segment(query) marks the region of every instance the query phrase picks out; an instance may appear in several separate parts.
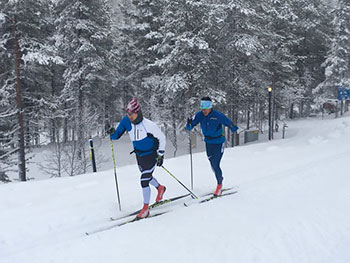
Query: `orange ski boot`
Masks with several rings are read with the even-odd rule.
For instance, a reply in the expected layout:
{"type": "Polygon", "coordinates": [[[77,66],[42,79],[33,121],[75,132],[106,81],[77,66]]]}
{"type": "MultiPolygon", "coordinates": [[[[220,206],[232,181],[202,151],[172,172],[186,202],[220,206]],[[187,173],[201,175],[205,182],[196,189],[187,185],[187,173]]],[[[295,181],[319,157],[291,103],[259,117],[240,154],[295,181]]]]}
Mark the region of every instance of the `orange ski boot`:
{"type": "Polygon", "coordinates": [[[148,204],[144,204],[143,208],[142,209],[137,216],[138,220],[139,219],[145,218],[149,216],[149,206],[148,204]]]}
{"type": "Polygon", "coordinates": [[[165,194],[166,188],[166,187],[162,185],[159,185],[157,189],[158,189],[158,193],[156,198],[156,202],[158,202],[162,200],[163,196],[164,192],[165,194]]]}
{"type": "Polygon", "coordinates": [[[216,189],[214,193],[212,194],[217,197],[217,196],[221,196],[222,194],[222,184],[218,184],[216,189]]]}

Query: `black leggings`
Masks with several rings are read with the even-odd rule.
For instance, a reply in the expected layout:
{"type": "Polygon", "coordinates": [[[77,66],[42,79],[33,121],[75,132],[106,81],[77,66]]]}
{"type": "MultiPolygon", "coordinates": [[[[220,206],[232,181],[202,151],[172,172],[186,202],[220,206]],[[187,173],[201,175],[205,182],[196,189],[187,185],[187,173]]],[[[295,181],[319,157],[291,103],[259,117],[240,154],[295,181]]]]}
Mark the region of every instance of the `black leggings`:
{"type": "Polygon", "coordinates": [[[156,165],[156,160],[157,154],[155,151],[150,154],[143,156],[136,155],[136,157],[139,169],[141,173],[141,177],[140,179],[142,188],[147,187],[149,186],[149,182],[151,181],[153,177],[152,174],[154,170],[156,165]]]}

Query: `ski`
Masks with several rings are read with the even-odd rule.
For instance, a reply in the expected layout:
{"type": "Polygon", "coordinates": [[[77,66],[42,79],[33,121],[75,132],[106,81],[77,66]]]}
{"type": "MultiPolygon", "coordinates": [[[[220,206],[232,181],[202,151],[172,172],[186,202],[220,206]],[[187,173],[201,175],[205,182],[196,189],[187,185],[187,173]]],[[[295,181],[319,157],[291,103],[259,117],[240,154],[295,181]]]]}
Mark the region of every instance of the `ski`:
{"type": "MultiPolygon", "coordinates": [[[[126,221],[122,220],[122,222],[118,222],[111,225],[105,226],[90,232],[85,232],[86,235],[90,235],[101,232],[105,231],[118,227],[131,223],[142,220],[136,217],[130,218],[132,219],[127,219],[127,217],[134,216],[139,213],[140,210],[134,212],[119,218],[113,219],[112,218],[113,221],[117,220],[126,219],[126,221]]],[[[230,187],[232,188],[227,188],[223,189],[223,192],[221,196],[215,196],[211,193],[201,195],[202,199],[198,200],[192,200],[196,203],[202,203],[210,201],[223,196],[230,195],[237,193],[238,193],[237,187],[230,187]]],[[[166,199],[160,202],[152,204],[149,208],[155,208],[160,206],[171,202],[189,196],[189,194],[179,196],[168,199],[166,199]]],[[[169,210],[163,211],[161,210],[160,212],[156,212],[153,214],[151,214],[147,217],[143,219],[145,219],[159,216],[169,212],[173,210],[169,210]]],[[[184,203],[185,207],[190,205],[194,203],[184,203]]]]}
{"type": "Polygon", "coordinates": [[[171,211],[172,210],[167,210],[169,211],[163,211],[158,213],[152,214],[145,218],[140,218],[142,219],[135,217],[133,218],[120,223],[115,224],[100,228],[93,231],[87,232],[85,232],[86,235],[90,235],[102,232],[118,227],[131,223],[132,223],[145,219],[147,219],[159,216],[171,211]]]}
{"type": "Polygon", "coordinates": [[[184,206],[187,207],[193,204],[194,203],[204,203],[215,199],[218,198],[225,196],[234,194],[238,193],[238,190],[234,190],[236,188],[233,187],[231,188],[229,188],[223,189],[223,191],[222,195],[218,196],[214,196],[213,193],[207,194],[201,197],[205,197],[206,198],[198,200],[196,201],[198,202],[193,201],[195,202],[186,203],[185,201],[184,206]],[[229,190],[232,190],[234,191],[232,191],[229,190]],[[227,192],[229,191],[230,191],[231,192],[227,192]],[[210,196],[208,197],[205,196],[210,196]]]}
{"type": "MultiPolygon", "coordinates": [[[[184,207],[185,205],[186,207],[193,203],[197,203],[202,201],[200,200],[203,200],[207,199],[208,196],[212,197],[213,193],[214,192],[210,192],[208,193],[207,193],[200,195],[200,198],[195,200],[191,200],[190,202],[184,203],[184,207]],[[203,198],[205,199],[202,199],[203,198]]],[[[222,191],[223,193],[231,190],[239,188],[236,186],[234,187],[230,187],[222,189],[222,191]]]]}
{"type": "MultiPolygon", "coordinates": [[[[227,188],[223,188],[222,191],[223,193],[237,188],[238,187],[231,187],[227,188]]],[[[199,197],[203,197],[202,198],[204,197],[213,195],[213,192],[209,192],[209,193],[204,194],[199,197]]]]}
{"type": "MultiPolygon", "coordinates": [[[[186,194],[184,195],[178,196],[171,198],[167,199],[157,202],[154,203],[149,206],[149,210],[156,208],[165,204],[167,204],[174,201],[184,198],[190,195],[191,194],[186,194]]],[[[117,218],[111,217],[110,220],[113,221],[114,221],[126,218],[132,216],[136,215],[142,210],[140,209],[136,211],[125,215],[117,218]]]]}
{"type": "Polygon", "coordinates": [[[236,190],[232,192],[228,192],[221,194],[223,195],[217,196],[213,195],[209,197],[199,201],[199,203],[202,203],[210,201],[215,199],[218,198],[225,196],[235,194],[239,192],[236,190]]]}
{"type": "Polygon", "coordinates": [[[170,212],[170,209],[169,211],[165,211],[156,213],[154,214],[150,214],[148,217],[140,219],[141,218],[136,217],[130,220],[128,220],[124,222],[118,224],[115,226],[121,226],[131,223],[145,219],[146,219],[159,216],[164,214],[168,212],[170,212]]]}

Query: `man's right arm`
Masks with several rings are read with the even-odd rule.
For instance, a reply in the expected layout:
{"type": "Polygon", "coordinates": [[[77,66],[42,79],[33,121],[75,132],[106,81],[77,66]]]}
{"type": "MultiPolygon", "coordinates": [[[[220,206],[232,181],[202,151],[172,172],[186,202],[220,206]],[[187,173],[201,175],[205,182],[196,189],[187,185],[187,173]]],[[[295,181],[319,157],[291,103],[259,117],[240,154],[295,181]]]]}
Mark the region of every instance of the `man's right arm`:
{"type": "Polygon", "coordinates": [[[198,124],[200,120],[200,116],[201,112],[199,112],[196,114],[191,118],[188,118],[187,122],[186,127],[187,130],[191,130],[198,124]]]}
{"type": "Polygon", "coordinates": [[[126,130],[126,122],[129,120],[127,116],[125,116],[119,124],[117,128],[114,133],[112,133],[110,134],[110,138],[113,140],[117,140],[123,135],[126,130]]]}

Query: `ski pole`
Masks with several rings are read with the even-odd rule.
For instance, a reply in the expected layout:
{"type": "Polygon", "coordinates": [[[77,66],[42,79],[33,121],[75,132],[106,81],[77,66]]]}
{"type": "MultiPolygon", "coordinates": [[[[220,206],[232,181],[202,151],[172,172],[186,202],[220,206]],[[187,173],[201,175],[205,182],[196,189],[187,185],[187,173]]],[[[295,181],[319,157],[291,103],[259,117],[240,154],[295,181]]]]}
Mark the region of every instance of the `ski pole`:
{"type": "Polygon", "coordinates": [[[162,165],[161,167],[170,175],[180,184],[189,192],[192,196],[193,197],[199,200],[200,198],[198,197],[190,190],[178,179],[168,170],[162,165]]]}
{"type": "Polygon", "coordinates": [[[242,130],[236,134],[241,134],[241,133],[246,131],[248,129],[246,128],[243,129],[241,128],[240,127],[238,128],[242,130]]]}
{"type": "Polygon", "coordinates": [[[191,131],[189,131],[189,143],[190,155],[190,159],[191,175],[191,190],[193,190],[193,169],[192,154],[192,144],[191,131]]]}
{"type": "Polygon", "coordinates": [[[112,156],[113,164],[114,172],[116,187],[118,201],[119,207],[120,212],[121,210],[121,206],[119,192],[118,183],[116,169],[115,160],[114,151],[112,139],[110,139],[111,145],[112,156]]]}

